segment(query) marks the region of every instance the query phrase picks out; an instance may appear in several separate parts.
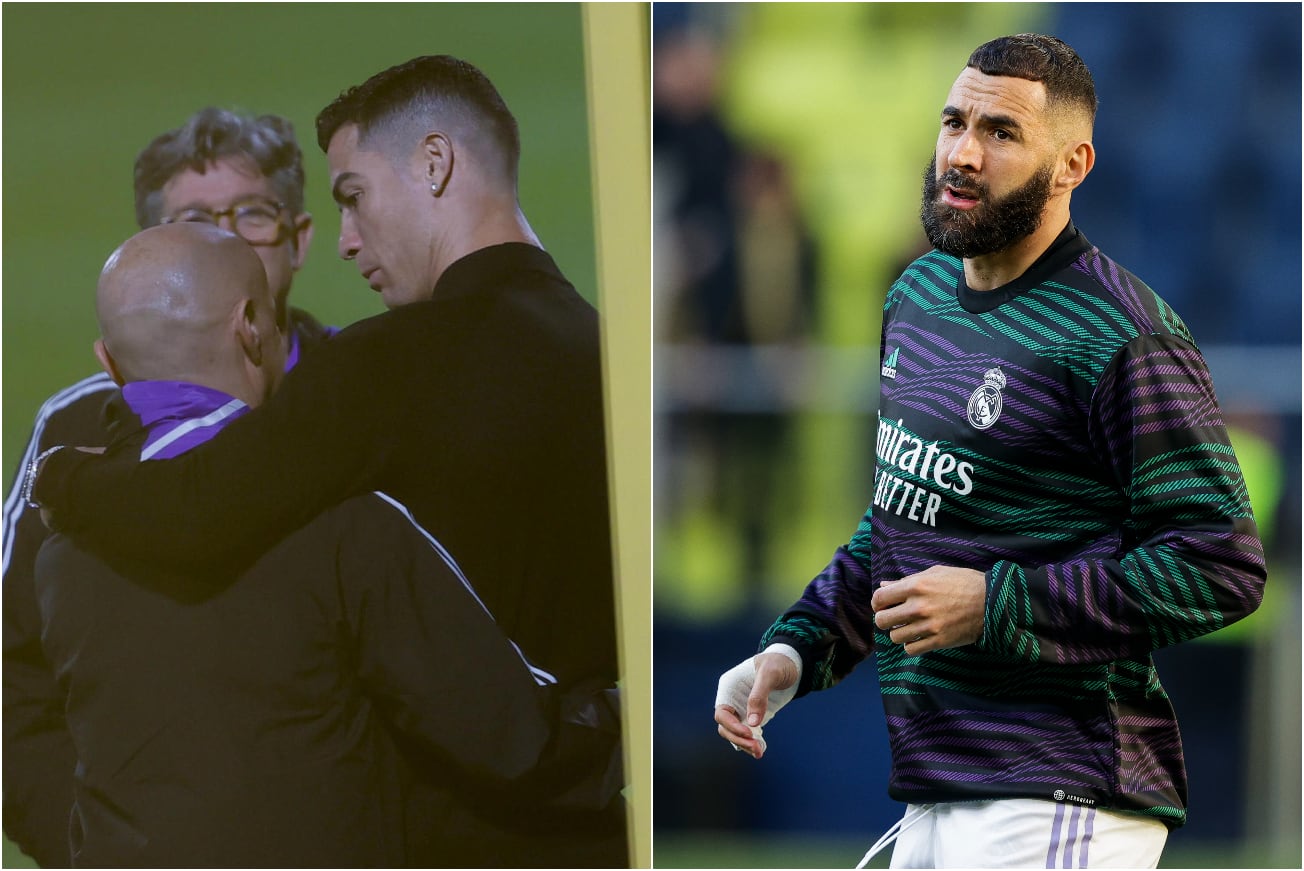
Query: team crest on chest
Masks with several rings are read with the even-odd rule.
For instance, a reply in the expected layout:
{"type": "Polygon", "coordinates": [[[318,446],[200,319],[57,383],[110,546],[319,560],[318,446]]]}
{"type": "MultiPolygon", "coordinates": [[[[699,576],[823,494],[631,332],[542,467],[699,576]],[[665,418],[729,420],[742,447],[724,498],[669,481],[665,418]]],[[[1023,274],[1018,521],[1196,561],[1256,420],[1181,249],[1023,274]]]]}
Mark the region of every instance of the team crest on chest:
{"type": "Polygon", "coordinates": [[[984,383],[974,390],[967,405],[967,414],[969,422],[975,429],[982,430],[990,428],[998,419],[1003,405],[1002,389],[1007,385],[1006,378],[999,368],[993,368],[984,373],[984,383]]]}

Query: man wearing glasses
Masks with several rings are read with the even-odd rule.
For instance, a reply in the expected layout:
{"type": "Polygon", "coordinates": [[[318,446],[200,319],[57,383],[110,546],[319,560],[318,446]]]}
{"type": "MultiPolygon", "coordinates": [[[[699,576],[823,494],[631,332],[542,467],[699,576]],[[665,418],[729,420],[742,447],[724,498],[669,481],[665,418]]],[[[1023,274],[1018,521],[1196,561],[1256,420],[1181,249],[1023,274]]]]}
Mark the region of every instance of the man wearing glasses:
{"type": "MultiPolygon", "coordinates": [[[[68,815],[72,802],[72,773],[76,760],[64,720],[63,701],[41,648],[39,617],[34,599],[33,572],[36,556],[49,532],[20,496],[23,468],[51,444],[103,445],[109,443],[106,403],[119,390],[107,374],[100,372],[54,394],[42,406],[3,512],[4,831],[45,868],[68,866],[68,815]]],[[[286,369],[334,331],[287,303],[293,277],[304,262],[313,232],[312,217],[304,211],[304,174],[302,156],[289,121],[275,115],[247,116],[207,107],[194,114],[183,126],[158,136],[138,156],[134,171],[135,213],[140,228],[175,222],[213,223],[243,236],[261,260],[274,298],[276,322],[286,341],[286,369]]]]}

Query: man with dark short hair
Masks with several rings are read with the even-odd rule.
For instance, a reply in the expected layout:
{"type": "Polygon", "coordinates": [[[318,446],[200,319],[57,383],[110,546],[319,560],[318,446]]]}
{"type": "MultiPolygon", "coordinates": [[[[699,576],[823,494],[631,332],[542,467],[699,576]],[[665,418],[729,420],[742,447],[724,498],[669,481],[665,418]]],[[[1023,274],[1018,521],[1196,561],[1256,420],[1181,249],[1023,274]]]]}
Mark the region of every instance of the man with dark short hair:
{"type": "Polygon", "coordinates": [[[401,501],[453,554],[500,625],[532,662],[555,677],[574,729],[543,776],[551,790],[508,795],[490,789],[464,824],[499,849],[496,864],[616,867],[628,863],[615,683],[618,675],[600,347],[596,312],[565,279],[528,224],[516,199],[516,123],[482,72],[455,58],[431,55],[393,67],[341,95],[318,118],[318,139],[330,163],[333,194],[341,210],[340,255],[352,261],[391,311],[352,325],[289,374],[278,394],[205,445],[166,463],[136,464],[111,452],[100,459],[66,449],[46,459],[34,493],[58,527],[93,550],[147,558],[181,571],[245,564],[314,515],[352,494],[380,488],[401,501]],[[267,499],[258,484],[274,480],[281,498],[267,499]]]}
{"type": "Polygon", "coordinates": [[[1054,37],[1024,34],[994,40],[975,49],[942,108],[936,149],[924,176],[921,218],[933,250],[912,263],[890,289],[884,307],[875,489],[871,505],[851,540],[763,636],[760,652],[720,677],[715,712],[718,734],[759,760],[766,749],[761,727],[793,697],[833,686],[871,653],[876,660],[893,761],[888,794],[908,804],[905,815],[864,859],[893,842],[892,867],[1156,867],[1169,829],[1186,822],[1186,778],[1177,723],[1150,656],[1153,651],[1218,629],[1252,612],[1260,603],[1266,575],[1262,546],[1204,360],[1182,320],[1145,283],[1091,245],[1070,220],[1070,196],[1094,166],[1095,89],[1087,67],[1071,48],[1054,37]]]}
{"type": "MultiPolygon", "coordinates": [[[[11,491],[4,502],[3,534],[4,668],[4,827],[6,834],[43,867],[68,865],[68,828],[74,758],[63,714],[62,699],[40,647],[40,625],[33,594],[33,569],[38,551],[49,532],[21,496],[24,469],[44,451],[58,444],[103,445],[109,442],[107,410],[119,387],[102,371],[55,393],[42,404],[11,491]]],[[[305,261],[313,233],[312,217],[304,209],[304,172],[301,152],[290,121],[275,115],[254,116],[209,106],[196,112],[179,127],[157,136],[138,155],[134,168],[135,216],[140,229],[173,222],[212,223],[232,230],[252,246],[263,265],[274,297],[277,323],[287,343],[287,369],[318,346],[334,331],[287,302],[294,276],[305,261]]]]}

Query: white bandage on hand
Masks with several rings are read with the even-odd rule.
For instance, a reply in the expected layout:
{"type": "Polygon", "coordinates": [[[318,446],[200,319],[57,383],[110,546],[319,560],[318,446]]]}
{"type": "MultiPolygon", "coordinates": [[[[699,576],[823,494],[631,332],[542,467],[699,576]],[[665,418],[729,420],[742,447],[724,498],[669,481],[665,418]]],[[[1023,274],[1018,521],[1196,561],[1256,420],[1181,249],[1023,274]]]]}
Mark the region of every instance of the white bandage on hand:
{"type": "MultiPolygon", "coordinates": [[[[748,699],[755,684],[756,672],[754,657],[750,657],[720,676],[714,706],[727,706],[733,709],[745,724],[748,712],[748,699]]],[[[786,656],[796,665],[798,677],[791,687],[771,691],[766,700],[766,710],[759,725],[751,727],[752,736],[759,742],[761,751],[765,752],[766,744],[762,735],[762,729],[782,707],[794,698],[799,684],[802,667],[801,656],[791,645],[777,643],[767,647],[762,653],[778,653],[786,656]]]]}

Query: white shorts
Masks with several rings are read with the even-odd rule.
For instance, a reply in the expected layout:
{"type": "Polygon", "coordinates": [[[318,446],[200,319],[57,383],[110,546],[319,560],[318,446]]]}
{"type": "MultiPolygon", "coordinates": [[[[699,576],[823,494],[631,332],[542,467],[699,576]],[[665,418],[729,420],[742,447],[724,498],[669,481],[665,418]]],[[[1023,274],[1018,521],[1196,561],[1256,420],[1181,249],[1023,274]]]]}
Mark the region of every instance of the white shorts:
{"type": "Polygon", "coordinates": [[[1167,825],[1155,819],[1069,803],[1034,799],[1006,799],[987,801],[909,805],[892,854],[891,869],[980,868],[1156,868],[1167,837],[1167,825]]]}

